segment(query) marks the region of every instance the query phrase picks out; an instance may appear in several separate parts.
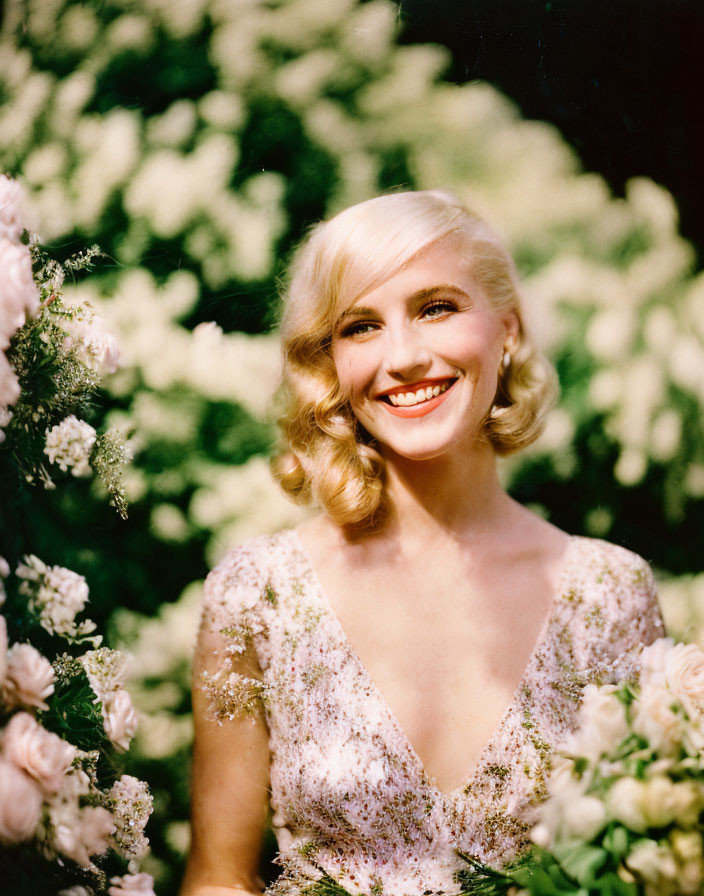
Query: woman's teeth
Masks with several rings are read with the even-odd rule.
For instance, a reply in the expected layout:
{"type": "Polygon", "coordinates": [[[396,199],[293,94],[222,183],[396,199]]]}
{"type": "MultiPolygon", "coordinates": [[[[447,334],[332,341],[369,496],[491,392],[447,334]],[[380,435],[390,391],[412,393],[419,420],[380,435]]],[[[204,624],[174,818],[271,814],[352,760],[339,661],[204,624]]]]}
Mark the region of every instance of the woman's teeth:
{"type": "Polygon", "coordinates": [[[446,391],[453,383],[448,381],[443,383],[418,389],[412,392],[390,394],[386,397],[393,406],[412,406],[437,396],[446,391]]]}

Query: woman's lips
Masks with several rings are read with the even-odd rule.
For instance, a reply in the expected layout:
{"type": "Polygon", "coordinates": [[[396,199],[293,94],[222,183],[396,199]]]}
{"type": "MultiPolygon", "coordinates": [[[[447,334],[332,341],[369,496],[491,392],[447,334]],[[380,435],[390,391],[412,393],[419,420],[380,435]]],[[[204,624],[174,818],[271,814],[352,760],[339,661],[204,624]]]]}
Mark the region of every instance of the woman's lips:
{"type": "MultiPolygon", "coordinates": [[[[451,390],[457,381],[455,378],[454,380],[435,381],[435,383],[429,383],[426,385],[443,385],[449,382],[449,385],[439,394],[429,399],[423,400],[413,405],[401,406],[392,405],[383,395],[379,399],[381,403],[388,412],[396,416],[407,418],[414,418],[424,416],[434,410],[445,401],[451,390]]],[[[409,393],[414,393],[427,384],[418,384],[412,387],[408,387],[400,392],[409,393]]]]}

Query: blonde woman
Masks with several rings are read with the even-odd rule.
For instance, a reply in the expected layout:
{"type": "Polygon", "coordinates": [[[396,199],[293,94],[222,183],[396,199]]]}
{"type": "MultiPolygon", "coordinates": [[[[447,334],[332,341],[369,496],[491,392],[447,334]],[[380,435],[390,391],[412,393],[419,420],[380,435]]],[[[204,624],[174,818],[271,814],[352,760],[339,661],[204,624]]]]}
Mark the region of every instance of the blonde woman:
{"type": "Polygon", "coordinates": [[[536,439],[553,392],[553,375],[526,331],[513,263],[489,227],[448,193],[404,192],[363,202],[314,229],[294,261],[282,322],[288,408],[282,423],[287,448],[274,466],[282,486],[294,499],[313,502],[321,512],[297,529],[256,539],[231,552],[208,578],[194,682],[195,743],[192,788],[193,841],[183,896],[259,893],[258,862],[268,815],[277,837],[282,874],[272,890],[295,894],[324,871],[352,893],[401,896],[457,892],[458,849],[499,866],[524,846],[545,785],[552,750],[573,727],[582,688],[591,679],[628,674],[637,648],[663,634],[649,565],[629,551],[605,542],[567,535],[509,498],[497,478],[497,456],[518,450],[536,439]]]}

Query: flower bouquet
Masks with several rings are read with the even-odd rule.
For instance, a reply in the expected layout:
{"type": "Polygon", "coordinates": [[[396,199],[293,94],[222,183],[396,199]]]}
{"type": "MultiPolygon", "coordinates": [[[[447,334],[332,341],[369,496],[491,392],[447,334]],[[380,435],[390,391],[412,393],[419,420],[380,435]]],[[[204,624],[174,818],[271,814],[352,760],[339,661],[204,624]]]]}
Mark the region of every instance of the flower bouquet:
{"type": "Polygon", "coordinates": [[[704,892],[704,653],[696,645],[675,644],[669,639],[661,639],[642,650],[639,683],[587,685],[577,730],[553,762],[548,798],[541,806],[540,821],[531,834],[536,846],[502,877],[488,869],[477,867],[474,881],[484,883],[486,892],[541,896],[690,896],[704,892]]]}
{"type": "Polygon", "coordinates": [[[92,249],[60,264],[48,258],[21,225],[19,186],[0,176],[0,463],[4,525],[2,554],[13,559],[14,575],[5,557],[0,557],[0,877],[2,894],[61,894],[65,896],[154,896],[151,876],[137,873],[136,860],[143,856],[149,844],[143,832],[153,805],[146,783],[120,772],[119,761],[136,729],[136,714],[124,685],[125,660],[118,652],[103,646],[91,620],[81,617],[89,595],[85,578],[70,569],[50,565],[27,551],[21,530],[7,524],[19,503],[37,499],[36,487],[56,488],[49,466],[73,476],[99,475],[120,515],[126,512],[119,471],[129,454],[124,441],[114,433],[101,434],[77,416],[87,412],[101,376],[117,366],[117,345],[91,308],[62,304],[60,292],[65,273],[89,267],[98,250],[92,249]]]}

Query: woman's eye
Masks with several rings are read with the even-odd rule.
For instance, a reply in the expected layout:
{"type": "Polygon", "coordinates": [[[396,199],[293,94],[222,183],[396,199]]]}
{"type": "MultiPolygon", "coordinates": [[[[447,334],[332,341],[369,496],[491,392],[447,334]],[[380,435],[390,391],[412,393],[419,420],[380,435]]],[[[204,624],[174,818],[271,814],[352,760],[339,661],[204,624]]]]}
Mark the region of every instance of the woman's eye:
{"type": "Polygon", "coordinates": [[[458,309],[454,303],[447,301],[443,301],[439,302],[435,302],[425,307],[420,315],[425,318],[431,318],[443,316],[448,313],[454,312],[458,309]]]}
{"type": "Polygon", "coordinates": [[[368,321],[358,321],[349,324],[342,328],[339,335],[343,338],[346,338],[364,335],[371,332],[377,327],[375,323],[368,321]]]}

